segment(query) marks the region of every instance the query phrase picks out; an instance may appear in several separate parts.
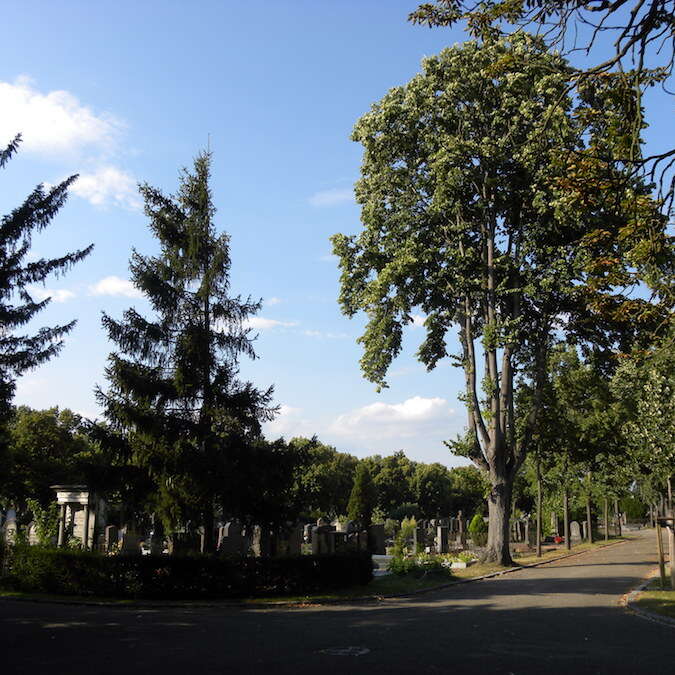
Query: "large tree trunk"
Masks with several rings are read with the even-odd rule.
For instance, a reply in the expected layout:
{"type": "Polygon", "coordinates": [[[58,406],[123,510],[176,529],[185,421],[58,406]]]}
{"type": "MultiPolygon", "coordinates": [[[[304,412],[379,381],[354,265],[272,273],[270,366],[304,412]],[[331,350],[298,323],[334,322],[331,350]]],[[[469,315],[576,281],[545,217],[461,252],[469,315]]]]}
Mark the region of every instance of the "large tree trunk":
{"type": "Polygon", "coordinates": [[[506,476],[498,476],[491,473],[492,487],[488,501],[489,517],[487,551],[484,559],[489,562],[495,562],[505,566],[512,566],[513,562],[511,558],[509,543],[511,502],[512,492],[512,481],[506,476]]]}

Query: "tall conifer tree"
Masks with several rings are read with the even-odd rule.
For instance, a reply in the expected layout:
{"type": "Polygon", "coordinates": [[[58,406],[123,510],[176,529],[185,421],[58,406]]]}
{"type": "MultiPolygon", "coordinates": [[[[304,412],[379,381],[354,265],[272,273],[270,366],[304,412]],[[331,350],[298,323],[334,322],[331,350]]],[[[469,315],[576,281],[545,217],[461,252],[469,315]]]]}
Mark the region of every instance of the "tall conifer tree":
{"type": "Polygon", "coordinates": [[[110,424],[127,434],[134,462],[148,469],[156,488],[154,508],[168,527],[202,524],[205,531],[204,550],[212,549],[214,509],[219,506],[232,515],[243,507],[235,502],[243,493],[236,486],[237,469],[246,461],[246,447],[260,439],[260,423],[271,418],[275,412],[270,406],[272,388],[262,391],[238,380],[238,358],[243,354],[255,359],[251,333],[244,321],[259,310],[262,303],[229,296],[229,235],[216,233],[213,221],[215,211],[209,186],[211,155],[203,152],[195,159],[193,172],[183,170],[177,195],[169,196],[146,184],[140,187],[151,229],[160,244],[159,256],[144,256],[134,251],[130,263],[132,283],[149,299],[155,314],[149,319],[132,307],[118,321],[104,314],[102,323],[119,350],[110,355],[106,376],[110,384],[108,392],[96,391],[110,424]]]}
{"type": "MultiPolygon", "coordinates": [[[[69,186],[78,178],[74,175],[48,190],[41,183],[28,196],[23,203],[0,220],[0,426],[8,418],[17,378],[24,372],[36,367],[56,355],[63,346],[63,338],[75,327],[76,321],[50,327],[43,327],[31,335],[18,332],[52,301],[49,297],[39,301],[34,300],[30,289],[30,285],[43,283],[50,274],[63,274],[73,265],[87,256],[91,252],[93,245],[57,258],[27,261],[26,258],[31,248],[32,236],[47,227],[65,202],[69,186]]],[[[21,136],[17,135],[7,147],[0,151],[0,168],[3,168],[19,147],[21,136]]]]}

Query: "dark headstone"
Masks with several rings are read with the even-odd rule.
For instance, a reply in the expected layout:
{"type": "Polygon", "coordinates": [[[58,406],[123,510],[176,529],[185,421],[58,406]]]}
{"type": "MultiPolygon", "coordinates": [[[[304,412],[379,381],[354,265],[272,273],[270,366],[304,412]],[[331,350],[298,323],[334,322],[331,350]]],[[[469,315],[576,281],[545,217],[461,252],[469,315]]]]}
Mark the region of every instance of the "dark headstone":
{"type": "Polygon", "coordinates": [[[384,524],[374,524],[370,526],[369,531],[370,548],[371,552],[377,555],[385,555],[385,538],[384,524]]]}
{"type": "Polygon", "coordinates": [[[448,546],[448,528],[443,526],[438,525],[436,529],[436,553],[441,554],[447,553],[449,549],[448,546]]]}

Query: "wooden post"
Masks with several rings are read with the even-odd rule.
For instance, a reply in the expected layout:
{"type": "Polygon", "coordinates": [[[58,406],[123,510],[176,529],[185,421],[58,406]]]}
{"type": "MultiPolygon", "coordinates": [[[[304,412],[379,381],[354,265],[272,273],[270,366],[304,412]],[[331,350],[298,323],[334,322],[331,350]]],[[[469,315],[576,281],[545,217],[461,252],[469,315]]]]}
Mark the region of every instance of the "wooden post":
{"type": "Polygon", "coordinates": [[[665,590],[666,580],[664,558],[663,545],[661,535],[661,527],[660,523],[657,518],[656,525],[657,547],[659,569],[660,573],[661,585],[661,590],[665,590]]]}
{"type": "Polygon", "coordinates": [[[592,524],[591,507],[591,495],[590,491],[591,487],[591,479],[592,475],[590,470],[587,474],[588,482],[588,489],[586,506],[587,516],[587,529],[588,543],[592,544],[593,542],[592,524]]]}
{"type": "Polygon", "coordinates": [[[564,532],[565,546],[567,550],[571,550],[570,532],[569,521],[569,492],[566,486],[563,493],[563,508],[564,528],[564,532]]]}
{"type": "Polygon", "coordinates": [[[542,524],[541,520],[542,514],[542,498],[541,479],[539,461],[537,463],[537,511],[536,534],[536,556],[541,558],[542,552],[541,542],[542,536],[542,524]]]}
{"type": "Polygon", "coordinates": [[[604,529],[605,541],[609,541],[609,512],[608,499],[605,495],[604,502],[604,529]]]}

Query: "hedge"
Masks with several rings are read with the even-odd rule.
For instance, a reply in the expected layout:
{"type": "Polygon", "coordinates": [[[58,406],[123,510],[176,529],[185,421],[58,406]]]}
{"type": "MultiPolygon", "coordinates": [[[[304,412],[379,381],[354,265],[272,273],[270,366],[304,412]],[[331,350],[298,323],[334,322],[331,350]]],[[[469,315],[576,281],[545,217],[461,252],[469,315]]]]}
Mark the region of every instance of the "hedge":
{"type": "Polygon", "coordinates": [[[226,558],[205,555],[183,556],[138,555],[134,556],[106,556],[95,553],[21,545],[17,545],[7,554],[3,567],[2,585],[16,590],[70,595],[133,598],[226,598],[305,594],[366,584],[373,578],[371,554],[366,552],[280,558],[226,558]]]}

